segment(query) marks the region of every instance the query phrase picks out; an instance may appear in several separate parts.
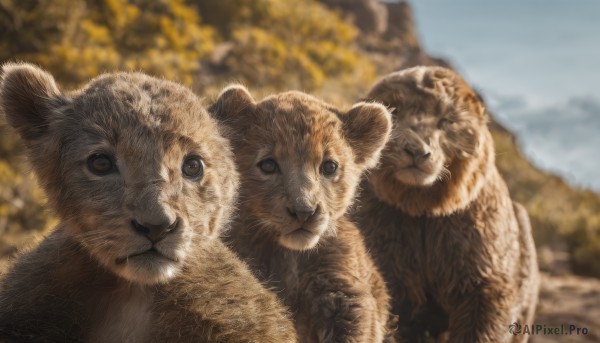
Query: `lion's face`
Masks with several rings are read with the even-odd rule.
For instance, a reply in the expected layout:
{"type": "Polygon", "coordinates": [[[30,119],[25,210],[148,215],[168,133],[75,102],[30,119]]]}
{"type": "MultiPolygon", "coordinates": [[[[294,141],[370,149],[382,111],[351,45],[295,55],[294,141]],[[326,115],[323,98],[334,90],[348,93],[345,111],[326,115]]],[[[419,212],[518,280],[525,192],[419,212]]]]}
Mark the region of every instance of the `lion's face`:
{"type": "Polygon", "coordinates": [[[72,97],[57,96],[53,108],[44,120],[46,124],[45,131],[27,141],[32,163],[48,193],[51,202],[73,236],[102,264],[125,279],[146,284],[165,282],[180,271],[193,245],[211,240],[229,216],[237,183],[237,176],[227,142],[220,136],[215,122],[210,119],[197,98],[182,86],[137,74],[117,74],[100,77],[72,97]]]}
{"type": "Polygon", "coordinates": [[[395,126],[392,132],[392,138],[385,149],[382,159],[382,168],[394,168],[394,176],[398,181],[415,186],[429,186],[436,182],[443,182],[451,176],[447,168],[455,159],[468,158],[476,153],[480,143],[479,133],[483,124],[466,110],[445,105],[440,102],[423,106],[422,108],[412,108],[404,110],[400,108],[394,109],[393,118],[395,126]]]}
{"type": "Polygon", "coordinates": [[[369,174],[369,183],[379,199],[412,215],[432,214],[437,215],[446,215],[465,207],[476,197],[484,182],[486,173],[494,167],[494,154],[493,141],[487,126],[487,115],[482,101],[461,77],[449,69],[437,67],[415,67],[390,74],[378,82],[367,95],[368,99],[379,101],[393,109],[394,128],[391,139],[382,154],[380,165],[369,174]]]}
{"type": "Polygon", "coordinates": [[[361,171],[352,160],[352,150],[340,135],[340,122],[334,114],[326,113],[324,109],[314,109],[303,112],[297,111],[280,103],[273,103],[274,107],[261,112],[262,120],[253,124],[254,128],[249,130],[243,147],[237,151],[240,171],[243,176],[243,189],[242,200],[246,208],[267,227],[276,234],[280,243],[290,249],[301,250],[311,248],[316,245],[321,235],[332,232],[335,220],[343,215],[353,196],[355,186],[361,171]]]}
{"type": "Polygon", "coordinates": [[[393,108],[393,118],[394,126],[391,139],[383,152],[380,168],[397,181],[411,186],[428,187],[437,182],[443,182],[452,177],[449,167],[457,160],[469,159],[478,154],[482,141],[482,132],[486,131],[486,119],[482,112],[483,108],[476,99],[476,94],[461,80],[447,70],[433,68],[428,70],[415,68],[389,76],[372,91],[371,98],[376,99],[393,108]]]}
{"type": "Polygon", "coordinates": [[[239,93],[237,98],[227,100],[227,94],[221,96],[219,115],[237,115],[239,120],[229,120],[235,128],[234,149],[239,170],[242,176],[241,199],[243,215],[251,216],[258,226],[269,231],[282,246],[294,250],[305,250],[314,247],[322,236],[335,233],[336,222],[346,211],[354,196],[356,186],[363,171],[379,153],[389,134],[389,115],[381,105],[364,104],[364,108],[355,107],[354,111],[363,119],[369,118],[373,121],[362,128],[372,141],[372,145],[368,147],[358,146],[351,141],[352,133],[345,130],[355,130],[347,125],[346,118],[357,114],[345,114],[308,95],[297,92],[291,92],[269,97],[256,104],[243,89],[233,89],[239,93]],[[227,106],[235,106],[236,101],[246,102],[245,109],[237,114],[227,106]]]}

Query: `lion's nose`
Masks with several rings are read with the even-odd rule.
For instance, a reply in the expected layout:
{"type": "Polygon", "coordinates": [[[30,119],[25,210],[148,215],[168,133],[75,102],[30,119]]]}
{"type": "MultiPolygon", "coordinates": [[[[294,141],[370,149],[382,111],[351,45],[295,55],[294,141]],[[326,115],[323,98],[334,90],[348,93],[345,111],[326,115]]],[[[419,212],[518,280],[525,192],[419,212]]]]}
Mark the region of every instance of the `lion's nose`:
{"type": "Polygon", "coordinates": [[[412,157],[414,163],[421,163],[425,161],[431,157],[431,152],[421,148],[417,148],[405,147],[404,149],[405,153],[412,157]]]}
{"type": "Polygon", "coordinates": [[[304,206],[300,206],[302,207],[297,207],[287,208],[288,212],[290,215],[301,223],[304,223],[311,219],[317,212],[319,208],[319,206],[312,207],[304,206]]]}
{"type": "Polygon", "coordinates": [[[166,217],[161,220],[155,223],[147,222],[141,222],[141,223],[134,219],[131,222],[133,229],[137,232],[147,237],[152,243],[156,243],[162,240],[170,233],[174,232],[178,228],[179,224],[179,219],[177,218],[173,219],[166,217]]]}

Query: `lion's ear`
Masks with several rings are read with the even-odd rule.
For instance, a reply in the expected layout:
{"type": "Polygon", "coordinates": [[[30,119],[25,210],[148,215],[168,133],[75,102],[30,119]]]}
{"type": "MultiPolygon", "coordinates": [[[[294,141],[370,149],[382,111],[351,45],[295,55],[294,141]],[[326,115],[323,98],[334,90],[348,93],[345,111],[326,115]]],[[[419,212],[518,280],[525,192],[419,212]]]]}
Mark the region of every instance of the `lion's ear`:
{"type": "Polygon", "coordinates": [[[250,111],[252,112],[256,107],[256,102],[246,87],[239,84],[234,84],[225,88],[219,95],[215,103],[209,107],[209,110],[218,120],[230,125],[234,125],[237,121],[238,118],[246,112],[250,111]]]}
{"type": "Polygon", "coordinates": [[[345,136],[354,152],[355,158],[355,162],[367,168],[374,167],[377,163],[382,150],[389,139],[392,125],[391,115],[385,106],[378,103],[359,102],[352,107],[349,111],[341,116],[345,136]]]}
{"type": "Polygon", "coordinates": [[[0,81],[0,111],[5,113],[8,123],[19,132],[22,138],[28,141],[37,139],[44,135],[48,127],[49,119],[54,109],[63,98],[52,76],[47,72],[33,65],[25,63],[7,63],[2,68],[2,75],[0,81]]]}

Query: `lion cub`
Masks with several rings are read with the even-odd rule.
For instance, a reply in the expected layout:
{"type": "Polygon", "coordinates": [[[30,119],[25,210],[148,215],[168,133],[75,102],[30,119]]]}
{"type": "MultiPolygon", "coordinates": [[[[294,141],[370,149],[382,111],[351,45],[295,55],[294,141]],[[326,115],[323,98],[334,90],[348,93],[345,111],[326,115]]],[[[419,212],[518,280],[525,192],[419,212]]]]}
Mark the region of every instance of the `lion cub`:
{"type": "Polygon", "coordinates": [[[3,68],[0,90],[0,109],[25,142],[29,159],[61,223],[37,248],[21,256],[3,280],[0,290],[0,340],[66,342],[150,342],[196,341],[202,342],[295,342],[294,326],[274,295],[262,287],[242,262],[218,240],[219,232],[228,221],[235,201],[238,178],[228,142],[219,134],[220,129],[194,94],[182,86],[137,73],[106,74],[95,79],[82,89],[70,94],[61,93],[50,74],[28,64],[7,64],[3,68]]]}
{"type": "MultiPolygon", "coordinates": [[[[481,100],[462,78],[448,69],[418,67],[390,74],[374,86],[367,97],[393,108],[394,128],[391,139],[382,154],[381,163],[369,176],[354,217],[365,234],[367,243],[385,277],[393,299],[393,312],[399,316],[399,339],[408,342],[422,342],[427,332],[434,336],[441,334],[450,342],[507,342],[513,339],[507,328],[514,322],[531,324],[537,300],[538,276],[535,250],[526,211],[519,205],[512,202],[506,186],[495,165],[493,139],[487,127],[488,118],[481,100]]],[[[515,341],[525,341],[527,336],[515,336],[515,341]]]]}
{"type": "Polygon", "coordinates": [[[210,110],[221,120],[230,125],[236,161],[242,177],[240,213],[226,239],[240,256],[249,263],[260,279],[266,281],[292,310],[300,342],[381,342],[387,333],[389,300],[384,282],[367,253],[359,230],[344,215],[354,196],[356,187],[364,170],[375,165],[391,130],[390,113],[379,104],[358,103],[345,113],[309,95],[299,92],[289,92],[271,96],[257,103],[243,86],[235,85],[224,90],[210,110]]]}

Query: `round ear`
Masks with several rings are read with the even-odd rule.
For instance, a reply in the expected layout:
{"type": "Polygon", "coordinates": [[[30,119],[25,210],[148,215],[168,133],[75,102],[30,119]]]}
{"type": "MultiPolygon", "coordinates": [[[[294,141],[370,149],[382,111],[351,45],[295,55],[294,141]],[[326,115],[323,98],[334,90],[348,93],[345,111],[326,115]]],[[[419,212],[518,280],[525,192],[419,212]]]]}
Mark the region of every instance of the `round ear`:
{"type": "Polygon", "coordinates": [[[5,113],[8,123],[19,132],[22,138],[28,141],[38,139],[46,132],[52,109],[56,108],[57,102],[62,97],[53,77],[47,72],[33,65],[25,63],[7,63],[2,68],[2,75],[0,81],[0,111],[5,113]]]}
{"type": "Polygon", "coordinates": [[[230,125],[238,122],[238,117],[248,111],[253,112],[256,106],[256,103],[249,91],[243,86],[239,84],[234,84],[225,88],[219,95],[215,103],[209,107],[209,112],[213,114],[216,119],[230,125]]]}
{"type": "Polygon", "coordinates": [[[341,115],[341,119],[343,123],[343,128],[345,136],[354,152],[356,163],[367,168],[373,167],[378,163],[380,154],[389,139],[392,126],[391,115],[385,106],[378,103],[359,102],[352,107],[347,113],[341,115]]]}

